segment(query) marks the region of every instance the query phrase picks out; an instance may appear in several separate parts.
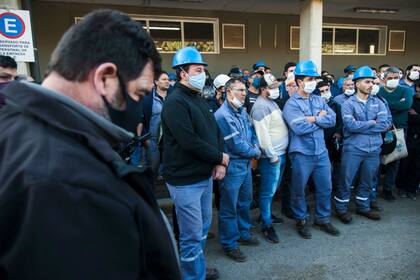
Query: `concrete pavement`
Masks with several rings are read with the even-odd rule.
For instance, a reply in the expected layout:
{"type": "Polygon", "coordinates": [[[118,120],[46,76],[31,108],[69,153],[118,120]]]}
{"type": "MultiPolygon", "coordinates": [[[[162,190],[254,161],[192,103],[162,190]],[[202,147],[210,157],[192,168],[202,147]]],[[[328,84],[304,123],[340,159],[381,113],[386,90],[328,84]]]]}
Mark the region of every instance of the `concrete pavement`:
{"type": "MultiPolygon", "coordinates": [[[[261,243],[258,247],[240,247],[247,256],[249,261],[242,263],[235,262],[224,255],[218,240],[217,227],[217,214],[215,210],[212,231],[216,234],[216,238],[208,240],[206,258],[208,267],[216,267],[220,272],[220,279],[309,279],[313,280],[336,279],[344,280],[365,279],[392,279],[411,280],[420,279],[420,199],[413,201],[408,199],[398,198],[396,202],[391,203],[378,199],[383,208],[381,221],[371,221],[355,214],[352,224],[346,225],[334,218],[331,222],[341,230],[341,236],[333,237],[311,227],[312,239],[304,240],[296,233],[294,221],[282,216],[286,223],[274,226],[280,239],[280,244],[271,244],[265,241],[258,227],[252,230],[261,243]]],[[[274,201],[274,213],[280,217],[279,201],[274,201]]],[[[253,210],[253,216],[257,215],[258,211],[253,210]]]]}

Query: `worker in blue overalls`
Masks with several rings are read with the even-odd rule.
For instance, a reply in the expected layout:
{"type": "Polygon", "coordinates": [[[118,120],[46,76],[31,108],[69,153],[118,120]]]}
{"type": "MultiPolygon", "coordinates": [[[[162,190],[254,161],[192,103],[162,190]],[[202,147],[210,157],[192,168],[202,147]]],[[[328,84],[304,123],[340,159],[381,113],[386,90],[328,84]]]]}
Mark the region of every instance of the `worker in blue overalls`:
{"type": "Polygon", "coordinates": [[[351,194],[350,187],[356,174],[359,169],[360,176],[359,185],[356,189],[356,213],[373,220],[380,220],[379,212],[371,209],[370,204],[370,194],[379,167],[381,146],[383,144],[381,133],[387,130],[390,125],[387,109],[384,103],[380,100],[371,96],[374,83],[375,76],[371,68],[366,65],[357,69],[353,78],[357,88],[357,93],[348,99],[342,106],[342,114],[344,130],[344,143],[342,155],[342,162],[340,178],[340,183],[334,198],[338,218],[344,223],[351,223],[352,217],[348,210],[348,206],[351,194]]]}
{"type": "Polygon", "coordinates": [[[297,231],[303,238],[308,239],[312,237],[307,223],[308,213],[305,196],[305,190],[309,177],[312,176],[315,184],[315,217],[314,226],[331,235],[339,235],[339,231],[330,223],[331,209],[331,205],[330,201],[332,188],[331,177],[331,166],[324,139],[324,128],[334,127],[336,122],[336,114],[330,109],[321,96],[311,94],[315,90],[317,84],[316,79],[319,75],[316,66],[311,60],[303,61],[298,63],[295,70],[295,79],[298,86],[298,91],[287,102],[284,109],[284,116],[290,128],[290,138],[289,155],[291,162],[292,169],[291,188],[291,206],[296,223],[297,231]]]}

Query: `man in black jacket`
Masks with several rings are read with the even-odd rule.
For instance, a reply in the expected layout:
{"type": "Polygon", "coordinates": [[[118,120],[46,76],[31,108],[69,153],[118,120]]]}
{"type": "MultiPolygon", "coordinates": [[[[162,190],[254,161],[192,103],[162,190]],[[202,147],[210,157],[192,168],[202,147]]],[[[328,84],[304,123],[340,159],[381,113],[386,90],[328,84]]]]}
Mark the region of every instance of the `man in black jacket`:
{"type": "Polygon", "coordinates": [[[225,175],[229,160],[229,156],[223,152],[223,140],[214,117],[205,100],[197,94],[204,88],[206,78],[204,68],[207,64],[203,61],[200,53],[194,47],[186,47],[176,53],[173,60],[173,67],[177,73],[177,82],[171,95],[167,97],[162,111],[163,145],[163,158],[164,174],[169,192],[174,203],[180,231],[180,247],[181,269],[184,279],[218,279],[218,272],[214,269],[206,271],[205,262],[203,251],[208,231],[211,224],[212,210],[212,179],[221,180],[225,175]]]}
{"type": "Polygon", "coordinates": [[[168,230],[149,185],[136,168],[126,164],[112,149],[113,145],[130,140],[134,135],[114,125],[103,117],[110,118],[106,104],[114,109],[125,110],[128,94],[143,95],[152,89],[154,71],[160,70],[160,57],[155,48],[153,41],[140,25],[124,14],[109,10],[101,10],[89,14],[79,23],[71,27],[60,41],[51,58],[46,79],[41,86],[24,83],[13,83],[2,92],[6,105],[0,109],[0,257],[0,279],[179,279],[180,275],[173,243],[168,230]]]}

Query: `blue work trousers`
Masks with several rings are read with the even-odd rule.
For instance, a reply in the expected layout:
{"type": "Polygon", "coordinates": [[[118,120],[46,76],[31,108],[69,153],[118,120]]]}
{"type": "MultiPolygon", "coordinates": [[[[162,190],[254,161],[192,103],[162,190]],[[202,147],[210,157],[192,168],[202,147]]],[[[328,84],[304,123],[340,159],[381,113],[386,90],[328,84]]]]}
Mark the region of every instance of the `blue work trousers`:
{"type": "Polygon", "coordinates": [[[181,269],[183,280],[189,280],[196,279],[205,280],[206,269],[204,253],[205,244],[209,228],[211,224],[212,212],[212,178],[208,179],[194,184],[183,186],[174,186],[167,184],[170,195],[174,203],[180,232],[179,243],[180,251],[181,269]]]}
{"type": "Polygon", "coordinates": [[[295,152],[290,154],[292,168],[291,189],[291,206],[295,220],[300,221],[307,220],[309,215],[306,202],[305,191],[309,178],[311,175],[315,185],[315,222],[319,224],[325,224],[330,222],[331,210],[331,202],[330,202],[332,186],[331,179],[331,164],[326,150],[325,152],[319,155],[306,155],[295,152]]]}

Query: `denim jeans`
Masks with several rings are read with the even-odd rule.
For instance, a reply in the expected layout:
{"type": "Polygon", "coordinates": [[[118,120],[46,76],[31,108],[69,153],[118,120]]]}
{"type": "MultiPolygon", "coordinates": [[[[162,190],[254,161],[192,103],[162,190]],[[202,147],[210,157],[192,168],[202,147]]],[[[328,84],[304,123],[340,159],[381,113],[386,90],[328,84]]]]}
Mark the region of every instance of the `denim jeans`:
{"type": "Polygon", "coordinates": [[[177,216],[180,233],[179,242],[180,249],[181,269],[183,280],[197,279],[204,280],[206,272],[204,249],[208,231],[211,224],[212,212],[212,178],[194,184],[183,186],[174,186],[167,184],[167,188],[174,203],[177,216]]]}
{"type": "Polygon", "coordinates": [[[350,187],[358,170],[360,170],[359,183],[358,187],[356,189],[356,208],[362,211],[370,211],[371,188],[377,183],[377,177],[380,161],[380,151],[368,153],[364,152],[348,151],[349,152],[343,151],[342,161],[341,178],[339,187],[334,197],[334,202],[338,213],[347,213],[351,192],[350,187]]]}
{"type": "Polygon", "coordinates": [[[250,206],[252,199],[252,187],[251,164],[249,160],[230,160],[229,167],[226,175],[220,186],[220,200],[219,221],[220,241],[224,250],[230,250],[238,247],[237,239],[241,238],[245,240],[252,238],[249,231],[251,226],[250,217],[250,206]]]}
{"type": "Polygon", "coordinates": [[[383,191],[392,191],[393,186],[395,186],[396,178],[397,176],[400,163],[400,160],[396,160],[384,166],[385,175],[383,187],[383,191]]]}
{"type": "Polygon", "coordinates": [[[259,164],[259,169],[261,177],[261,182],[259,196],[259,207],[261,216],[262,228],[264,228],[272,225],[271,212],[271,208],[273,197],[278,187],[285,168],[286,162],[286,155],[284,154],[279,157],[278,162],[274,164],[270,162],[270,159],[266,158],[261,158],[259,164]]]}
{"type": "Polygon", "coordinates": [[[325,152],[320,155],[310,156],[295,152],[290,154],[289,156],[291,160],[292,170],[291,193],[291,206],[295,220],[299,221],[306,220],[308,216],[305,192],[309,177],[312,176],[315,186],[315,222],[321,224],[329,223],[331,212],[331,204],[330,202],[332,186],[331,179],[331,164],[326,150],[325,152]]]}

